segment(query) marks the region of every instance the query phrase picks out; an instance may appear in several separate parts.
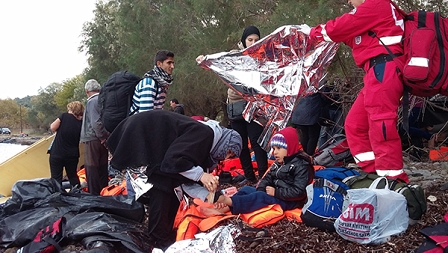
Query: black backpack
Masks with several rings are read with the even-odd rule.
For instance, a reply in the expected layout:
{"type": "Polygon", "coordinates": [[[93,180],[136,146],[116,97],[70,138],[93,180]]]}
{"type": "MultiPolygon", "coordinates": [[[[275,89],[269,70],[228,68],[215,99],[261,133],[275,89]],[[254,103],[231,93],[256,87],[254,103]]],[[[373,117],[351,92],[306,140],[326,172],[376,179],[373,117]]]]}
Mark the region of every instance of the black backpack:
{"type": "Polygon", "coordinates": [[[129,115],[129,111],[132,103],[132,98],[134,93],[135,87],[139,82],[141,78],[128,71],[120,71],[111,75],[103,85],[98,97],[98,109],[99,107],[101,121],[104,127],[107,131],[112,132],[119,123],[129,115]]]}
{"type": "Polygon", "coordinates": [[[330,139],[321,146],[315,153],[313,158],[315,164],[320,165],[327,167],[338,166],[342,166],[351,162],[352,162],[353,158],[349,148],[347,140],[344,134],[336,134],[330,139]]]}

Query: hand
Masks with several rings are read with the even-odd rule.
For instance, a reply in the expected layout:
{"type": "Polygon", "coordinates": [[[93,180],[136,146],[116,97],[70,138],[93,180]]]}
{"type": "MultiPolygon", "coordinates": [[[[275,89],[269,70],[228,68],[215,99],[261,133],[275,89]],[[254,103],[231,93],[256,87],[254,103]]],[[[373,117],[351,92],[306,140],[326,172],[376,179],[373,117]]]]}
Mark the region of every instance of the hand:
{"type": "Polygon", "coordinates": [[[275,188],[270,186],[267,186],[266,189],[266,193],[271,196],[275,196],[275,188]]]}
{"type": "Polygon", "coordinates": [[[217,202],[215,203],[214,204],[214,208],[219,209],[221,209],[226,207],[229,206],[224,203],[217,202]]]}
{"type": "Polygon", "coordinates": [[[203,174],[200,179],[200,180],[204,186],[210,192],[215,192],[219,184],[218,178],[208,173],[203,173],[203,174]]]}
{"type": "Polygon", "coordinates": [[[198,63],[202,62],[204,59],[204,55],[199,55],[198,57],[197,55],[196,62],[198,63]]]}
{"type": "Polygon", "coordinates": [[[305,34],[309,36],[310,34],[311,28],[306,24],[301,24],[303,25],[299,25],[299,31],[300,31],[305,34]]]}

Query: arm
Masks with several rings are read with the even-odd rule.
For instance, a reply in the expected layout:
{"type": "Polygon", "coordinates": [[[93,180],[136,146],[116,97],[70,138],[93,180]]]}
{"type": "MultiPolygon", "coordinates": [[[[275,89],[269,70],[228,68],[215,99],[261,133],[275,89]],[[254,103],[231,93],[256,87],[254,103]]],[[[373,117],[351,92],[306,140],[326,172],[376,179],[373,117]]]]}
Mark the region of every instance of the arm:
{"type": "Polygon", "coordinates": [[[350,12],[311,29],[310,36],[311,38],[315,38],[320,40],[338,42],[346,42],[357,36],[373,29],[382,20],[377,17],[383,13],[391,13],[391,9],[390,4],[378,4],[381,2],[377,0],[367,0],[351,12],[350,12]]]}
{"type": "Polygon", "coordinates": [[[264,177],[262,179],[257,186],[257,191],[261,191],[266,192],[266,187],[268,186],[272,186],[274,185],[273,180],[272,172],[273,166],[278,166],[274,163],[268,170],[268,171],[264,177]]]}
{"type": "Polygon", "coordinates": [[[132,101],[132,105],[130,109],[130,113],[135,112],[141,112],[151,110],[155,109],[154,108],[154,103],[155,97],[157,93],[155,81],[151,78],[147,77],[147,78],[142,79],[138,84],[135,89],[132,101]]]}
{"type": "Polygon", "coordinates": [[[178,173],[185,177],[191,180],[196,181],[196,182],[200,180],[200,179],[204,173],[204,171],[202,167],[198,166],[193,166],[192,168],[186,171],[178,173]]]}
{"type": "Polygon", "coordinates": [[[89,112],[90,113],[86,114],[89,119],[89,121],[92,126],[93,131],[95,132],[95,136],[103,142],[107,139],[108,135],[109,135],[100,122],[101,122],[100,117],[100,113],[99,109],[97,105],[97,100],[91,100],[87,105],[89,112]]]}
{"type": "Polygon", "coordinates": [[[56,132],[60,126],[61,121],[58,117],[52,124],[51,122],[50,129],[54,132],[56,132]]]}
{"type": "Polygon", "coordinates": [[[212,192],[216,191],[216,189],[219,184],[218,178],[209,173],[205,173],[202,167],[198,166],[194,166],[189,170],[184,172],[180,172],[181,175],[191,180],[196,181],[201,181],[204,186],[208,191],[212,192]]]}

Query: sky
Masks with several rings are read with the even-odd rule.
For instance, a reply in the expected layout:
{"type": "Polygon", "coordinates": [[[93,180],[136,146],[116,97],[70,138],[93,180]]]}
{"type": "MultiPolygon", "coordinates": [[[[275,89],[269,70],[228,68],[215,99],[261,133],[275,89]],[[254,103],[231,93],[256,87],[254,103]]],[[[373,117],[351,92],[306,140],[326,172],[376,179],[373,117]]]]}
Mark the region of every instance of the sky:
{"type": "Polygon", "coordinates": [[[31,95],[37,95],[39,88],[44,88],[54,82],[60,83],[81,73],[88,66],[86,53],[77,52],[82,38],[80,37],[83,25],[86,21],[92,21],[94,16],[95,0],[1,0],[0,6],[0,99],[15,98],[21,98],[31,95]]]}

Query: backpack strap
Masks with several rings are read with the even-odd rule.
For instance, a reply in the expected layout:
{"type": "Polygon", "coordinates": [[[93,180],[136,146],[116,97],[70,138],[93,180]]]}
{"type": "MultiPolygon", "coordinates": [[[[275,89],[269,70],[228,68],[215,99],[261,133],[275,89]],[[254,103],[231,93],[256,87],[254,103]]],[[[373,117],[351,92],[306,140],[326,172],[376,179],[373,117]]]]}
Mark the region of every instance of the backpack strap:
{"type": "Polygon", "coordinates": [[[406,133],[409,133],[409,93],[408,88],[405,84],[404,87],[402,99],[402,109],[403,107],[402,114],[402,126],[406,133]]]}
{"type": "Polygon", "coordinates": [[[345,184],[341,181],[336,179],[332,181],[324,178],[321,179],[323,180],[317,180],[315,181],[313,186],[319,188],[328,187],[334,191],[343,195],[346,195],[347,193],[346,189],[344,189],[341,185],[345,184]]]}
{"type": "Polygon", "coordinates": [[[369,174],[364,172],[362,172],[360,176],[357,176],[346,178],[346,180],[343,180],[343,184],[344,183],[350,187],[348,188],[351,188],[355,182],[360,181],[358,180],[362,180],[368,177],[369,174]]]}
{"type": "MultiPolygon", "coordinates": [[[[133,96],[132,94],[128,94],[128,101],[127,108],[131,108],[131,101],[133,96]]],[[[138,110],[136,109],[130,113],[128,113],[126,117],[128,117],[134,114],[136,114],[134,113],[138,110]]]]}

